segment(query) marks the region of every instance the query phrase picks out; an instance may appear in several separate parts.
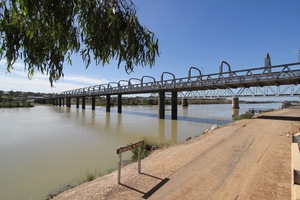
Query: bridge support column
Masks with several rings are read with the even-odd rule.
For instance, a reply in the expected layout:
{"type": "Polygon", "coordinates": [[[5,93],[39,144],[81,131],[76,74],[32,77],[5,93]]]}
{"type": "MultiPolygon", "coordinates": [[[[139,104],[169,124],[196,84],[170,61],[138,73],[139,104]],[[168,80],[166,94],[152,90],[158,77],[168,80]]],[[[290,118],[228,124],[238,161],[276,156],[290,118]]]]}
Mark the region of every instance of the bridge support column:
{"type": "Polygon", "coordinates": [[[239,109],[240,108],[239,105],[239,99],[237,97],[233,97],[232,100],[232,109],[239,109]]]}
{"type": "Polygon", "coordinates": [[[85,98],[87,97],[83,96],[82,99],[82,109],[85,109],[85,98]]]}
{"type": "Polygon", "coordinates": [[[233,121],[237,119],[236,118],[240,117],[239,116],[239,109],[232,109],[232,119],[233,121]]]}
{"type": "Polygon", "coordinates": [[[110,112],[111,101],[110,100],[110,95],[106,95],[106,112],[110,112]]]}
{"type": "Polygon", "coordinates": [[[182,107],[188,107],[188,100],[185,96],[182,100],[182,107]]]}
{"type": "Polygon", "coordinates": [[[177,120],[177,96],[178,98],[177,92],[172,92],[172,111],[171,116],[172,120],[177,120]]]}
{"type": "Polygon", "coordinates": [[[79,108],[79,97],[76,97],[76,108],[79,108]]]}
{"type": "Polygon", "coordinates": [[[71,107],[71,98],[67,98],[67,103],[66,101],[67,107],[71,107]]]}
{"type": "Polygon", "coordinates": [[[61,98],[58,99],[59,103],[60,108],[62,104],[61,98]]]}
{"type": "Polygon", "coordinates": [[[165,119],[165,92],[159,92],[159,102],[158,100],[159,108],[159,119],[165,119]]]}
{"type": "Polygon", "coordinates": [[[118,95],[118,113],[122,113],[122,95],[118,95]]]}
{"type": "Polygon", "coordinates": [[[92,96],[92,110],[95,110],[95,96],[92,96]]]}

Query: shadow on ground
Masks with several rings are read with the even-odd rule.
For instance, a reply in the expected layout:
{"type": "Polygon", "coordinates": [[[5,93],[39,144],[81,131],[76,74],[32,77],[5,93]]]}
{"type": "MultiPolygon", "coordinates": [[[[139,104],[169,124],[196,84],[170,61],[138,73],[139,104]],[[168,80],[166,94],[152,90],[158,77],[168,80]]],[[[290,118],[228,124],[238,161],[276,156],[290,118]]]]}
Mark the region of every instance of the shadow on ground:
{"type": "Polygon", "coordinates": [[[275,120],[279,120],[294,121],[300,121],[300,117],[283,116],[282,116],[261,116],[257,118],[260,119],[266,119],[275,120]]]}
{"type": "Polygon", "coordinates": [[[128,186],[124,184],[120,183],[121,186],[122,184],[122,186],[135,191],[144,195],[142,197],[143,199],[147,199],[152,195],[165,184],[171,179],[165,178],[166,179],[162,179],[160,178],[155,176],[144,173],[140,173],[143,175],[151,177],[157,179],[162,180],[150,190],[148,192],[144,192],[130,186],[128,186]]]}

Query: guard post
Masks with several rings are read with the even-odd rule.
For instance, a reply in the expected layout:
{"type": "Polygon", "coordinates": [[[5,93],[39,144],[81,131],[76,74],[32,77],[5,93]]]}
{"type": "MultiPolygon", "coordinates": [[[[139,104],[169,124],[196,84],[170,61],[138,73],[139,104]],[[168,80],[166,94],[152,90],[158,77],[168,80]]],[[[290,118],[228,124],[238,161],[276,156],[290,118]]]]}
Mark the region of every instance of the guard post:
{"type": "Polygon", "coordinates": [[[117,154],[119,154],[119,158],[118,173],[118,184],[122,183],[121,182],[121,176],[122,160],[122,153],[138,147],[138,172],[141,173],[141,147],[144,143],[144,141],[139,141],[139,142],[125,146],[126,147],[119,147],[117,150],[117,154]]]}

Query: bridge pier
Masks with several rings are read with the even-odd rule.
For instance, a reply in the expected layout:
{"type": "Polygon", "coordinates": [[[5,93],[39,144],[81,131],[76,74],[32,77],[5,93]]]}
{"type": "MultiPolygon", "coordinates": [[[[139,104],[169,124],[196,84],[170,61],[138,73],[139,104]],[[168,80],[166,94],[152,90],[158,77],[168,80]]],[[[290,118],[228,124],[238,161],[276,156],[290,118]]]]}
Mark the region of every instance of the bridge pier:
{"type": "Polygon", "coordinates": [[[85,109],[85,96],[83,96],[82,99],[82,109],[85,109]]]}
{"type": "Polygon", "coordinates": [[[59,107],[61,107],[62,103],[61,98],[58,99],[59,103],[59,107]]]}
{"type": "Polygon", "coordinates": [[[178,98],[177,92],[172,92],[172,101],[171,99],[172,103],[172,111],[171,116],[172,120],[177,120],[177,98],[178,100],[177,96],[178,98]]]}
{"type": "Polygon", "coordinates": [[[79,108],[79,101],[80,101],[79,97],[76,97],[76,108],[79,108]]]}
{"type": "Polygon", "coordinates": [[[232,100],[232,109],[239,109],[240,108],[239,105],[239,98],[235,97],[233,97],[232,100]]]}
{"type": "Polygon", "coordinates": [[[118,96],[118,113],[122,113],[122,96],[120,93],[118,96]]]}
{"type": "Polygon", "coordinates": [[[106,112],[110,112],[111,101],[110,100],[110,95],[106,95],[106,112]]]}
{"type": "Polygon", "coordinates": [[[92,96],[92,110],[95,110],[95,96],[92,96]]]}
{"type": "Polygon", "coordinates": [[[165,92],[161,91],[160,93],[159,91],[159,98],[158,102],[159,108],[159,119],[165,119],[165,92]]]}
{"type": "Polygon", "coordinates": [[[71,107],[71,98],[69,98],[71,97],[67,98],[67,103],[66,101],[67,107],[71,107]]]}
{"type": "Polygon", "coordinates": [[[238,116],[239,118],[239,109],[232,109],[232,119],[235,120],[238,116]]]}
{"type": "Polygon", "coordinates": [[[182,100],[182,107],[186,108],[187,106],[188,108],[188,100],[185,96],[182,100]]]}

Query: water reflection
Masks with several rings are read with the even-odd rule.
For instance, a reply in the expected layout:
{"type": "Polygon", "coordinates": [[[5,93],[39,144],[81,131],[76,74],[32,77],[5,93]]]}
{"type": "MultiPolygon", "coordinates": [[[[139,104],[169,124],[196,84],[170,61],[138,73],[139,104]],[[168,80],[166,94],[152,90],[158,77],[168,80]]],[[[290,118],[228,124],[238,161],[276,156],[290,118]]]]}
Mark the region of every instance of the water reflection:
{"type": "Polygon", "coordinates": [[[171,133],[172,137],[171,138],[171,142],[173,143],[177,143],[177,136],[178,126],[178,122],[176,120],[172,120],[171,133]]]}
{"type": "Polygon", "coordinates": [[[159,119],[158,127],[158,131],[159,139],[157,139],[161,142],[159,143],[165,143],[165,120],[161,119],[159,119]]]}
{"type": "Polygon", "coordinates": [[[121,132],[120,131],[122,127],[121,128],[122,122],[122,114],[118,113],[117,120],[117,132],[121,132]]]}

